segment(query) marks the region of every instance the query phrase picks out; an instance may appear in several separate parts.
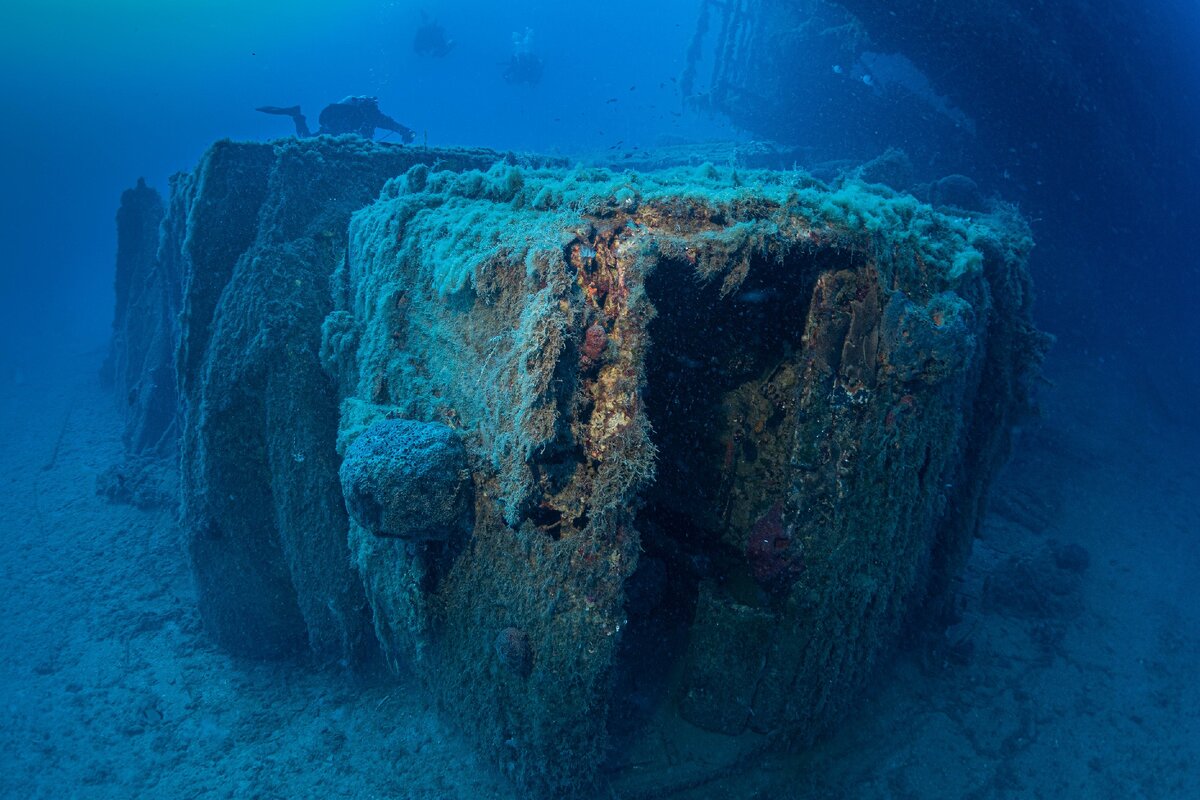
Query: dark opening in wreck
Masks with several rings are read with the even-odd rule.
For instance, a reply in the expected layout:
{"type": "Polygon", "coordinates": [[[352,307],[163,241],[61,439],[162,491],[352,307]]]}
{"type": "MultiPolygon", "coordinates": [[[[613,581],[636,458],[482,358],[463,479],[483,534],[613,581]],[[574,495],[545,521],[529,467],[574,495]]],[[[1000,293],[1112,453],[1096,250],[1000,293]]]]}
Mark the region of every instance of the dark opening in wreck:
{"type": "Polygon", "coordinates": [[[802,566],[802,553],[791,551],[784,524],[774,524],[786,503],[800,372],[801,345],[809,300],[825,254],[798,252],[777,261],[754,257],[742,283],[730,292],[720,280],[699,278],[688,261],[659,262],[646,280],[646,291],[657,312],[649,327],[650,341],[643,396],[658,453],[655,482],[642,493],[636,524],[644,550],[637,570],[626,587],[628,624],[616,665],[622,704],[613,710],[610,729],[626,732],[634,719],[679,692],[683,678],[678,668],[695,615],[700,586],[740,604],[769,611],[802,566]]]}

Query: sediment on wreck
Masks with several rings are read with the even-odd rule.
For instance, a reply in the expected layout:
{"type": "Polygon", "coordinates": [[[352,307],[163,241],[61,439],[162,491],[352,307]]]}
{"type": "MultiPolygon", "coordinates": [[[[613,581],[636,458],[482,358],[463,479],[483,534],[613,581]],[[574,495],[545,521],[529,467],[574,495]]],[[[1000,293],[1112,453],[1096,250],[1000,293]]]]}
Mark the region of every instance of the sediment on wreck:
{"type": "Polygon", "coordinates": [[[387,183],[378,202],[353,215],[346,259],[333,278],[334,309],[324,322],[322,357],[340,397],[339,453],[396,419],[451,432],[465,453],[475,507],[470,531],[418,538],[350,521],[350,545],[384,653],[394,665],[412,665],[486,751],[529,790],[548,796],[585,795],[606,755],[651,714],[675,709],[686,724],[732,737],[807,741],[841,714],[914,612],[946,592],[946,579],[960,564],[1045,343],[1030,324],[1025,259],[1031,244],[1026,225],[1005,206],[972,218],[940,214],[906,196],[851,180],[829,187],[797,172],[741,172],[705,167],[640,174],[596,170],[526,169],[498,163],[486,172],[431,171],[421,165],[387,183]]]}
{"type": "Polygon", "coordinates": [[[174,176],[165,215],[142,186],[129,195],[131,227],[121,237],[140,267],[120,271],[112,376],[144,398],[146,364],[168,363],[179,412],[151,419],[179,431],[183,524],[206,629],[231,653],[268,658],[310,650],[323,662],[365,663],[380,653],[396,671],[413,670],[489,757],[533,796],[583,797],[606,779],[630,796],[705,780],[716,767],[694,759],[669,779],[628,768],[650,723],[744,754],[781,739],[801,744],[837,720],[916,614],[937,615],[968,552],[1012,426],[1026,409],[1046,339],[1030,325],[1029,228],[1003,203],[960,215],[851,177],[827,185],[803,173],[694,167],[618,173],[484,151],[406,149],[347,136],[262,143],[217,142],[192,172],[174,176]],[[134,290],[139,269],[151,290],[134,290]]]}
{"type": "Polygon", "coordinates": [[[337,390],[319,363],[321,322],[332,309],[328,279],[345,256],[349,215],[375,198],[386,180],[416,164],[438,164],[445,170],[487,166],[501,156],[489,151],[413,149],[374,143],[354,137],[320,137],[263,144],[218,142],[193,172],[176,178],[164,231],[163,259],[177,265],[183,278],[177,369],[180,396],[182,516],[205,625],[221,645],[240,655],[277,656],[310,647],[321,660],[362,661],[375,647],[360,579],[352,571],[346,537],[348,521],[338,480],[339,457],[334,446],[338,422],[337,390]]]}

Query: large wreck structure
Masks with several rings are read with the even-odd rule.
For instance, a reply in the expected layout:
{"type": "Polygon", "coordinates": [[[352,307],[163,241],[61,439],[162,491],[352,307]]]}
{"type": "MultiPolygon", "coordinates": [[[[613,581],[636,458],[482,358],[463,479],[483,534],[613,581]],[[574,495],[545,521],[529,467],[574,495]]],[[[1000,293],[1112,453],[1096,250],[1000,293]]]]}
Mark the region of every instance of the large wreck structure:
{"type": "Polygon", "coordinates": [[[270,658],[307,647],[331,661],[366,662],[379,653],[396,669],[411,669],[507,773],[539,796],[587,796],[606,760],[618,767],[651,716],[727,739],[743,752],[781,740],[801,744],[835,721],[914,617],[935,614],[966,555],[1044,345],[1029,316],[1028,227],[1008,206],[968,216],[852,179],[824,184],[803,173],[700,167],[621,173],[473,151],[416,150],[320,137],[267,145],[220,143],[172,187],[156,263],[178,265],[182,277],[175,357],[180,401],[182,515],[205,622],[215,639],[233,652],[270,658]]]}

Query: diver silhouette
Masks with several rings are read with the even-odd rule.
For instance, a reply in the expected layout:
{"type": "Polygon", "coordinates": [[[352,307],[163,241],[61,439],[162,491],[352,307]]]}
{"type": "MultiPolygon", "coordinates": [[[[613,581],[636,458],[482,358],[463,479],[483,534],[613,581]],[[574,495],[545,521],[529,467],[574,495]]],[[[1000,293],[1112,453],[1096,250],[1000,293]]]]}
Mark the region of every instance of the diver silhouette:
{"type": "Polygon", "coordinates": [[[306,118],[298,105],[287,107],[263,106],[255,109],[260,112],[275,115],[289,116],[293,119],[298,137],[306,138],[315,135],[330,135],[354,134],[373,140],[377,128],[397,133],[403,142],[408,143],[416,139],[414,131],[381,112],[378,105],[378,98],[366,96],[349,96],[338,102],[326,106],[319,115],[319,130],[314,134],[310,131],[306,118]]]}
{"type": "Polygon", "coordinates": [[[425,11],[421,11],[422,24],[417,29],[413,43],[413,49],[419,55],[440,58],[445,57],[454,47],[457,42],[448,38],[444,27],[428,16],[425,11]]]}
{"type": "Polygon", "coordinates": [[[511,84],[527,84],[532,86],[539,83],[543,73],[544,65],[541,57],[532,52],[533,32],[531,28],[526,28],[523,34],[512,33],[513,52],[510,58],[504,65],[503,77],[505,81],[511,84]]]}

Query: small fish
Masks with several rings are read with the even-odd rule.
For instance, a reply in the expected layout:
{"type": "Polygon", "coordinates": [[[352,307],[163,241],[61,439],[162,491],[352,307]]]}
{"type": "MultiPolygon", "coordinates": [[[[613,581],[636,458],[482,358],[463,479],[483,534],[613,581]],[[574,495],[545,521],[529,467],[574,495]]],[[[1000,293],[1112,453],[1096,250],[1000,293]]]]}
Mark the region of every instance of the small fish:
{"type": "Polygon", "coordinates": [[[636,89],[636,85],[632,85],[629,87],[629,91],[635,91],[636,89]]]}
{"type": "Polygon", "coordinates": [[[750,290],[739,294],[734,298],[736,302],[751,304],[761,304],[767,302],[777,294],[777,290],[771,290],[750,290]]]}
{"type": "Polygon", "coordinates": [[[606,100],[606,104],[610,104],[618,102],[617,98],[613,97],[606,100]]]}

